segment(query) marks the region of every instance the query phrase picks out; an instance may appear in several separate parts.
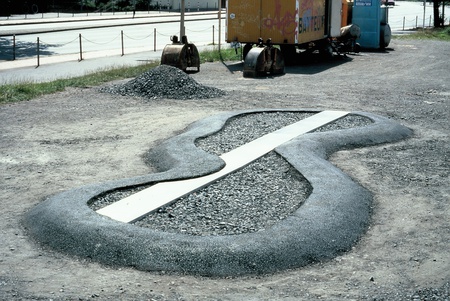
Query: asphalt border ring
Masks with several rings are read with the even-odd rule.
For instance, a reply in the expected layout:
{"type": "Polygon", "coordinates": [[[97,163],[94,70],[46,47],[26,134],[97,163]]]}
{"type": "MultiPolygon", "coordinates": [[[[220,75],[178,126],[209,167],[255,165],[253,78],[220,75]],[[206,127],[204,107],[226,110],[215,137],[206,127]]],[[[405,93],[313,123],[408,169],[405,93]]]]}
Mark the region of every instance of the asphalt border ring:
{"type": "Polygon", "coordinates": [[[195,236],[163,232],[119,222],[98,214],[87,206],[88,202],[96,196],[109,191],[172,179],[187,178],[207,174],[222,168],[223,162],[216,156],[207,153],[194,146],[195,138],[207,136],[221,129],[229,118],[242,114],[273,111],[284,112],[320,112],[319,110],[301,109],[261,109],[225,113],[209,117],[194,123],[183,133],[168,140],[148,153],[149,159],[156,159],[162,172],[136,177],[79,187],[50,197],[27,212],[22,220],[29,235],[38,242],[55,250],[114,266],[129,266],[148,271],[167,271],[218,277],[270,273],[282,270],[301,267],[313,262],[327,260],[351,249],[365,232],[370,219],[372,196],[370,192],[355,182],[327,160],[330,154],[342,149],[349,149],[399,141],[412,135],[412,131],[396,122],[380,116],[363,112],[351,112],[371,119],[373,123],[367,126],[327,132],[316,132],[303,135],[275,149],[312,184],[313,192],[306,201],[296,212],[265,231],[225,236],[195,236]]]}

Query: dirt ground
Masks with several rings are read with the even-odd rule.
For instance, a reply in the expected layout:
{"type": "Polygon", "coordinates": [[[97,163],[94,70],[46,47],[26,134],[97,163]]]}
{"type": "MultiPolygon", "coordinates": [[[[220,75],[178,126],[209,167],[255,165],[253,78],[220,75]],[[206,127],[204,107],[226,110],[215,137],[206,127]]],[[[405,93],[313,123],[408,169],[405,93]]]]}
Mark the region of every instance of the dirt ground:
{"type": "Polygon", "coordinates": [[[98,92],[96,88],[73,89],[25,102],[0,105],[0,186],[1,190],[0,249],[0,300],[336,300],[448,300],[450,276],[449,236],[450,232],[449,188],[450,42],[394,40],[387,51],[366,52],[326,62],[316,61],[300,66],[288,67],[284,76],[253,79],[242,78],[242,63],[209,63],[202,65],[200,72],[191,74],[198,82],[228,91],[226,97],[203,100],[150,100],[122,97],[98,92]],[[78,186],[155,172],[154,168],[143,163],[142,155],[161,141],[179,133],[192,122],[219,112],[254,108],[299,108],[332,109],[370,112],[391,118],[414,130],[414,137],[398,143],[338,152],[330,158],[332,162],[373,193],[374,197],[371,225],[366,234],[352,250],[330,261],[269,275],[223,278],[213,278],[160,272],[144,272],[129,268],[104,266],[84,258],[74,258],[48,249],[31,240],[20,223],[24,213],[49,196],[78,186]]]}

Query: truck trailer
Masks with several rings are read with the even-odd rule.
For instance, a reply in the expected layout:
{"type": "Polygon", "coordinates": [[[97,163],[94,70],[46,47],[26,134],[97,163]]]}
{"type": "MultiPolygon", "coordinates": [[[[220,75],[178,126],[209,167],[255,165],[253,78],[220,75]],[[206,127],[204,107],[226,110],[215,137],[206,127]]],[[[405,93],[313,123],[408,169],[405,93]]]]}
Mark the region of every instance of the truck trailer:
{"type": "Polygon", "coordinates": [[[275,74],[284,73],[285,62],[290,63],[295,61],[297,54],[304,51],[318,51],[327,56],[337,52],[358,51],[358,45],[355,41],[359,36],[360,32],[359,27],[351,23],[352,2],[347,0],[227,0],[226,33],[226,42],[243,45],[244,71],[244,76],[255,76],[261,73],[268,73],[275,74]]]}

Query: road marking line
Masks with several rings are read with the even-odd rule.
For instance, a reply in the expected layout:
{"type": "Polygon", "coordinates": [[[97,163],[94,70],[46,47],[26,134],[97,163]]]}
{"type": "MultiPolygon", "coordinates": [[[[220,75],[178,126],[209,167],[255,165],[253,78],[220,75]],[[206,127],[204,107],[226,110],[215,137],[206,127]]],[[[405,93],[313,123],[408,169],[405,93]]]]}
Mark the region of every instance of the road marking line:
{"type": "Polygon", "coordinates": [[[220,156],[225,162],[225,167],[215,173],[200,177],[176,181],[160,182],[148,188],[127,197],[96,211],[97,213],[125,223],[129,223],[138,220],[149,213],[180,198],[204,187],[247,165],[271,151],[278,146],[287,142],[300,135],[304,134],[336,120],[348,114],[348,112],[340,111],[323,111],[312,116],[263,136],[220,156]]]}

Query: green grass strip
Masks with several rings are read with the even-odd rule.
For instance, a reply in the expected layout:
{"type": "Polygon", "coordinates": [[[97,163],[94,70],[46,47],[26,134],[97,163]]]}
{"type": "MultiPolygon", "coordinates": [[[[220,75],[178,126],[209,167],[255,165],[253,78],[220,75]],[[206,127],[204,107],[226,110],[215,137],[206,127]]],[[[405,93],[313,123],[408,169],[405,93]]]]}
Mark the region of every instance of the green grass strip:
{"type": "Polygon", "coordinates": [[[409,34],[403,35],[397,35],[396,34],[395,39],[404,39],[425,40],[433,40],[450,41],[450,26],[447,26],[443,28],[427,28],[423,30],[422,29],[418,29],[418,30],[409,34]]]}
{"type": "MultiPolygon", "coordinates": [[[[83,76],[71,78],[61,79],[49,82],[39,83],[23,81],[19,83],[5,84],[0,86],[0,104],[30,100],[37,97],[44,95],[62,91],[69,87],[88,87],[97,86],[110,81],[135,77],[159,65],[159,62],[155,62],[132,67],[125,67],[106,70],[101,70],[97,72],[83,76]]],[[[240,59],[240,50],[237,55],[234,49],[227,49],[219,51],[213,48],[213,50],[203,51],[200,54],[200,60],[203,64],[205,62],[224,61],[231,61],[240,59]]]]}
{"type": "Polygon", "coordinates": [[[50,94],[61,91],[68,87],[82,87],[97,86],[101,84],[115,80],[134,77],[160,64],[156,62],[132,67],[125,67],[107,70],[103,70],[83,76],[71,78],[54,80],[56,81],[39,83],[23,81],[19,83],[0,85],[0,104],[29,100],[46,94],[50,94]]]}

